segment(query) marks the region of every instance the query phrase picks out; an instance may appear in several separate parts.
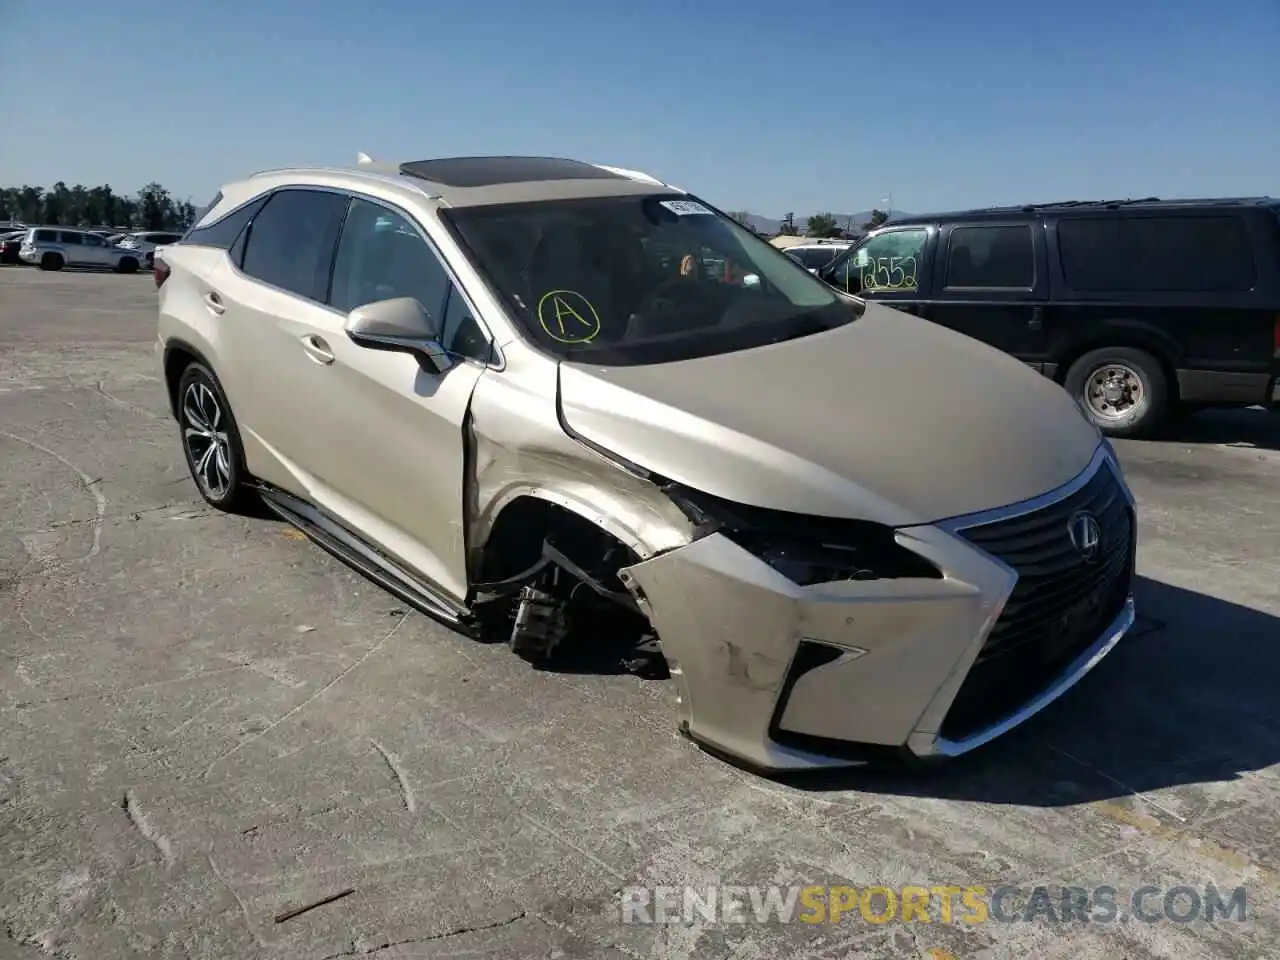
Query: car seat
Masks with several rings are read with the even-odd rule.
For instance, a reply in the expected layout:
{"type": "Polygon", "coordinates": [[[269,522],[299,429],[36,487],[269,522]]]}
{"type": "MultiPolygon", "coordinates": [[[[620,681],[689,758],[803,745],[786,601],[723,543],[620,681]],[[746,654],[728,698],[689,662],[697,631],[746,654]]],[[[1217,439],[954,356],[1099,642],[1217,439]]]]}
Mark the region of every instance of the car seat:
{"type": "Polygon", "coordinates": [[[594,309],[600,321],[600,330],[594,339],[604,341],[618,338],[623,331],[614,314],[614,285],[611,277],[595,264],[584,248],[578,225],[574,223],[560,223],[546,229],[534,248],[529,265],[529,307],[535,313],[546,295],[554,290],[568,291],[586,300],[594,309]]]}

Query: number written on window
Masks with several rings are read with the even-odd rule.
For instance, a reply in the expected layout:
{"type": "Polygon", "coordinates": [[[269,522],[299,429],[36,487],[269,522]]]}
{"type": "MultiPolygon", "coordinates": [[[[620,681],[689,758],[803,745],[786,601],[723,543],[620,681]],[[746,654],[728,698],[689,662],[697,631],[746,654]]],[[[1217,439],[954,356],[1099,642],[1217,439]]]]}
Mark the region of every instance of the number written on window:
{"type": "Polygon", "coordinates": [[[873,237],[857,250],[853,258],[852,280],[865,292],[908,292],[918,290],[921,258],[927,237],[927,230],[919,229],[894,231],[873,237]]]}

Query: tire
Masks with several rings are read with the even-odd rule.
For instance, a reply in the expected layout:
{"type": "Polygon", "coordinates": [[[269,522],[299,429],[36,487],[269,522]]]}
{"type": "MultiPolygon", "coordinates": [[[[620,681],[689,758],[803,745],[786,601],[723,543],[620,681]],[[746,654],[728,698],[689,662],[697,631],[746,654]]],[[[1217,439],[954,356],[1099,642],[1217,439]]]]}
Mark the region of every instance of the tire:
{"type": "Polygon", "coordinates": [[[116,268],[117,272],[129,274],[137,272],[139,268],[139,264],[138,260],[132,257],[123,257],[117,264],[116,268]]]}
{"type": "Polygon", "coordinates": [[[145,258],[147,269],[154,269],[154,253],[147,253],[145,258]]]}
{"type": "Polygon", "coordinates": [[[65,261],[61,254],[53,252],[47,252],[41,258],[39,266],[42,270],[53,271],[61,270],[65,265],[65,261]]]}
{"type": "Polygon", "coordinates": [[[254,499],[254,491],[250,485],[237,425],[222,388],[213,373],[202,364],[193,362],[185,368],[178,382],[176,403],[184,456],[193,480],[205,500],[216,509],[233,513],[245,512],[254,499]]]}
{"type": "Polygon", "coordinates": [[[1132,347],[1107,347],[1088,352],[1070,366],[1063,385],[1090,419],[1108,436],[1123,438],[1137,437],[1148,434],[1164,422],[1170,403],[1168,380],[1158,360],[1147,352],[1132,347]]]}

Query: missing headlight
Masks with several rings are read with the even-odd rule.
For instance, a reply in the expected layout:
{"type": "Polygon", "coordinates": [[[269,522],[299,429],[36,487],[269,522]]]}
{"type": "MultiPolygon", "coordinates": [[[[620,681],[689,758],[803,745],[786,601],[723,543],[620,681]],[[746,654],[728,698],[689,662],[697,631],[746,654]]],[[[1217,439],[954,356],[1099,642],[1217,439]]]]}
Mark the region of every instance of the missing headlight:
{"type": "Polygon", "coordinates": [[[698,536],[720,533],[760,559],[793,582],[802,586],[834,581],[914,578],[941,579],[941,571],[925,558],[898,544],[893,528],[875,522],[810,516],[741,505],[672,484],[665,491],[695,524],[698,536]]]}

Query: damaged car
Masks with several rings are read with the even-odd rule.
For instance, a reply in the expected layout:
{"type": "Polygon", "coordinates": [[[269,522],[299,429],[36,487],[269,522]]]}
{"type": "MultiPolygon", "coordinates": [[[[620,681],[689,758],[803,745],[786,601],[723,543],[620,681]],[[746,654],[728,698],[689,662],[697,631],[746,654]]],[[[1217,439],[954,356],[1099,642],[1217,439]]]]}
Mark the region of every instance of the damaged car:
{"type": "Polygon", "coordinates": [[[332,553],[412,606],[474,638],[500,641],[544,667],[583,650],[608,650],[635,671],[668,672],[679,696],[679,726],[693,741],[739,764],[770,772],[963,754],[999,736],[1059,697],[1114,647],[1134,621],[1135,505],[1111,447],[1062,389],[1008,355],[935,324],[838,292],[697,196],[633,170],[554,158],[477,156],[338,169],[270,170],[224,186],[198,223],[157,262],[159,354],[186,461],[202,495],[215,507],[235,511],[259,499],[332,553]],[[723,268],[686,271],[681,264],[715,261],[723,268]]]}

